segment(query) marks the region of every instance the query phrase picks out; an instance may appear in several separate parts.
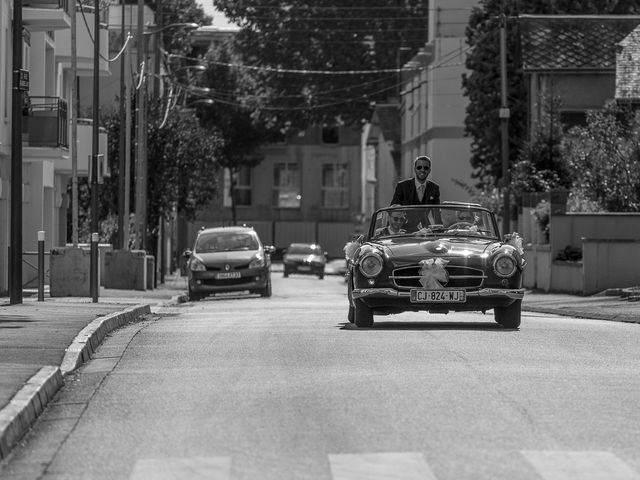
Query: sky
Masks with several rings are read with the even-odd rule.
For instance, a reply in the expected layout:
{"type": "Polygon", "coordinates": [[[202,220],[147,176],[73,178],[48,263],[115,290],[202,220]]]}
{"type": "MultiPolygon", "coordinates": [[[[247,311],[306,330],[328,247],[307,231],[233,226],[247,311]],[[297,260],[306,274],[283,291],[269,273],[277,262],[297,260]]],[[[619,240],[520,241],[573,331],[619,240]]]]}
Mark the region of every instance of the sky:
{"type": "Polygon", "coordinates": [[[212,0],[198,0],[198,2],[203,8],[206,14],[212,16],[213,20],[212,25],[216,27],[223,28],[232,28],[237,27],[233,24],[229,23],[226,17],[221,13],[213,7],[212,0]]]}

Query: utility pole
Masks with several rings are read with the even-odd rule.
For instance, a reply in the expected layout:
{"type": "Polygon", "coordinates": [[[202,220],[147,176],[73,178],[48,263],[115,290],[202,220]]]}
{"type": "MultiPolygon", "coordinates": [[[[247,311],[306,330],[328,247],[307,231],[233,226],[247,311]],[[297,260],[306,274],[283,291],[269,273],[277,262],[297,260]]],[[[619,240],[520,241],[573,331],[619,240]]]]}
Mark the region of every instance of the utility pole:
{"type": "MultiPolygon", "coordinates": [[[[120,90],[119,111],[120,123],[119,146],[119,160],[118,164],[119,168],[118,189],[118,226],[117,249],[126,249],[127,243],[127,237],[125,234],[125,224],[128,224],[128,216],[125,210],[125,197],[128,193],[125,189],[126,162],[125,156],[126,140],[127,131],[123,121],[126,115],[125,101],[128,101],[125,84],[125,75],[126,45],[125,51],[120,59],[120,77],[119,82],[120,90]]],[[[125,25],[126,5],[124,0],[121,0],[121,39],[125,43],[125,25]]]]}
{"type": "Polygon", "coordinates": [[[137,61],[140,74],[138,93],[136,98],[137,120],[136,132],[137,136],[136,161],[135,213],[136,221],[136,248],[141,249],[145,249],[146,227],[146,184],[147,180],[146,149],[145,141],[146,133],[145,106],[146,94],[146,67],[147,69],[145,50],[146,52],[146,41],[144,33],[144,0],[138,0],[137,37],[136,47],[137,49],[137,61]]]}
{"type": "MultiPolygon", "coordinates": [[[[22,197],[23,193],[22,180],[22,104],[25,87],[23,83],[22,56],[23,43],[22,24],[22,0],[14,0],[13,21],[13,51],[12,64],[13,68],[12,83],[12,120],[11,127],[12,131],[10,189],[11,208],[10,261],[9,277],[10,283],[10,304],[18,304],[23,302],[22,287],[22,197]]],[[[25,89],[28,90],[28,81],[25,89]]],[[[28,78],[28,73],[24,75],[28,78]]]]}
{"type": "MultiPolygon", "coordinates": [[[[99,65],[100,43],[100,7],[99,0],[95,0],[94,23],[94,51],[93,74],[93,114],[92,137],[91,176],[91,235],[98,234],[98,174],[99,120],[99,65]]],[[[92,252],[91,258],[90,279],[90,288],[92,299],[95,304],[98,300],[99,285],[98,266],[98,252],[92,252]]]]}
{"type": "Polygon", "coordinates": [[[72,0],[73,7],[71,17],[71,75],[72,79],[71,86],[72,105],[71,112],[71,150],[72,176],[71,180],[72,184],[72,245],[77,248],[79,243],[79,214],[78,201],[79,197],[78,188],[77,151],[78,150],[77,131],[77,121],[79,109],[78,100],[77,61],[77,5],[75,0],[72,0]]]}
{"type": "Polygon", "coordinates": [[[509,152],[508,131],[510,111],[507,104],[507,64],[506,41],[506,15],[502,14],[500,18],[500,58],[501,80],[501,106],[499,110],[499,115],[501,127],[501,144],[502,166],[503,215],[502,235],[504,235],[510,232],[510,183],[509,160],[509,152]]]}

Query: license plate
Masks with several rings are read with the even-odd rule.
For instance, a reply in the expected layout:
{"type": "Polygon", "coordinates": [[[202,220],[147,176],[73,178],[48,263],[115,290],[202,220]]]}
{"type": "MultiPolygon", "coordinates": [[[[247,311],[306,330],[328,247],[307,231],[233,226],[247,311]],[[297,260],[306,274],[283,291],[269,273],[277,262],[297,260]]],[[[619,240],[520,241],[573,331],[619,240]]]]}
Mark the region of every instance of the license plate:
{"type": "Polygon", "coordinates": [[[309,266],[298,266],[298,270],[301,271],[310,271],[311,269],[311,267],[309,266]]]}
{"type": "Polygon", "coordinates": [[[463,290],[434,290],[412,289],[410,292],[410,301],[414,303],[462,303],[466,301],[466,292],[463,290]]]}
{"type": "Polygon", "coordinates": [[[217,273],[216,275],[216,279],[233,279],[242,277],[240,272],[223,272],[221,273],[217,273]]]}

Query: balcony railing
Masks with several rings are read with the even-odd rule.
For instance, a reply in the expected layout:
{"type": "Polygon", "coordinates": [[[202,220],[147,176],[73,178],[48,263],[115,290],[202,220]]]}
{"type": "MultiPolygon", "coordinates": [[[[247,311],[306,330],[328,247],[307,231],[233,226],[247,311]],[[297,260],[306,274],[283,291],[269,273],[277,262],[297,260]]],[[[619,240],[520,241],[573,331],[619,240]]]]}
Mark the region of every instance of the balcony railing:
{"type": "Polygon", "coordinates": [[[29,96],[23,108],[23,140],[29,147],[68,147],[68,126],[67,103],[64,99],[57,97],[33,96],[29,96]]]}
{"type": "Polygon", "coordinates": [[[69,12],[68,5],[68,0],[23,0],[22,5],[24,7],[33,8],[56,9],[63,9],[64,11],[69,12]]]}

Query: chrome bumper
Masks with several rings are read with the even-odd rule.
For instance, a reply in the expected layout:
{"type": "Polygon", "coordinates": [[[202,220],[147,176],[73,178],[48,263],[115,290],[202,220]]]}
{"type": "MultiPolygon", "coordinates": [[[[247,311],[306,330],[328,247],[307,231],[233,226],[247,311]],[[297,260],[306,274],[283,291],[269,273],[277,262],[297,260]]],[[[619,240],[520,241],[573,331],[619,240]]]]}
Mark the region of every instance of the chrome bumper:
{"type": "MultiPolygon", "coordinates": [[[[476,291],[466,291],[466,297],[504,297],[517,300],[523,299],[524,295],[525,289],[510,289],[488,288],[484,288],[476,291]]],[[[405,298],[410,298],[410,291],[400,291],[389,288],[368,288],[366,289],[352,289],[352,298],[359,298],[373,296],[381,296],[405,298]]]]}

